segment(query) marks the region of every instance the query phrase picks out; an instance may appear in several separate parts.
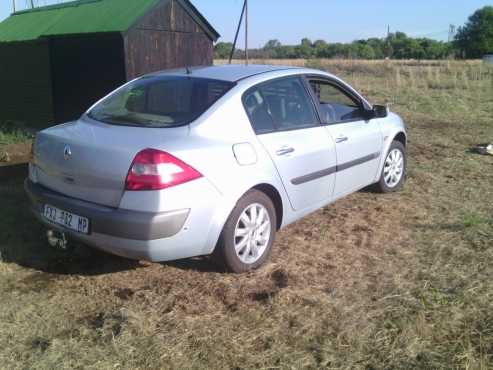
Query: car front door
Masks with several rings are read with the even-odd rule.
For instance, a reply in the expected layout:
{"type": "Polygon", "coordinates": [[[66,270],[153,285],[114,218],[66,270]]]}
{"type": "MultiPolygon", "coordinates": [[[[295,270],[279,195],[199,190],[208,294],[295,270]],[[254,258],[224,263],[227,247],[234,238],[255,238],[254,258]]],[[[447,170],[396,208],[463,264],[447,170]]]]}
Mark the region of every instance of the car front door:
{"type": "Polygon", "coordinates": [[[383,139],[379,124],[375,121],[365,119],[365,106],[351,91],[336,81],[320,78],[308,78],[315,99],[319,104],[319,112],[322,122],[335,142],[337,157],[337,171],[333,198],[339,198],[373,183],[376,177],[382,153],[383,139]]]}
{"type": "Polygon", "coordinates": [[[309,90],[302,77],[289,77],[270,81],[254,87],[245,93],[243,101],[251,122],[259,140],[269,154],[279,173],[293,209],[297,211],[306,209],[329,201],[334,188],[336,163],[335,145],[326,129],[321,125],[316,113],[316,109],[310,96],[309,90]]]}

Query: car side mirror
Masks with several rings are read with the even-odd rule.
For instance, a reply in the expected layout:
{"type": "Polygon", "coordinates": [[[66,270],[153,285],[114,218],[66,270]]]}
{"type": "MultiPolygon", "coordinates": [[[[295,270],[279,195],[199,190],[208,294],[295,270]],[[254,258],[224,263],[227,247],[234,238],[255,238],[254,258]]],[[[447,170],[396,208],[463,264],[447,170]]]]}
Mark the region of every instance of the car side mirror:
{"type": "Polygon", "coordinates": [[[373,105],[373,107],[371,110],[367,111],[368,115],[368,119],[381,118],[385,118],[388,116],[389,112],[389,110],[387,106],[381,105],[373,105]]]}

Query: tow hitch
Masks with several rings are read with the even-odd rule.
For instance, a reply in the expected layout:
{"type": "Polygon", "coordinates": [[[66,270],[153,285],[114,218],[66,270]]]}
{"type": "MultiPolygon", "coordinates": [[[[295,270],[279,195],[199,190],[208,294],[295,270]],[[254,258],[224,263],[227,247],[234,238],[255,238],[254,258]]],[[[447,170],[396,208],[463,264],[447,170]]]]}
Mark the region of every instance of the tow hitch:
{"type": "Polygon", "coordinates": [[[50,246],[58,249],[67,250],[68,248],[68,241],[64,233],[55,231],[53,230],[48,230],[46,236],[47,234],[47,239],[50,246]]]}

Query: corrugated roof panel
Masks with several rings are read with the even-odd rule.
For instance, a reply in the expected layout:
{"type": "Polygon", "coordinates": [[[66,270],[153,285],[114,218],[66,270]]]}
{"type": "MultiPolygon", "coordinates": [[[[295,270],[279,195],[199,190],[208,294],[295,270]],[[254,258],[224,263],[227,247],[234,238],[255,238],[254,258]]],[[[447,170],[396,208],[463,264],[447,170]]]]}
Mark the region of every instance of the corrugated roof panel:
{"type": "Polygon", "coordinates": [[[42,7],[32,10],[15,13],[0,24],[0,42],[23,41],[34,40],[46,36],[108,32],[121,32],[126,30],[152,7],[161,0],[80,0],[53,6],[42,7]]]}

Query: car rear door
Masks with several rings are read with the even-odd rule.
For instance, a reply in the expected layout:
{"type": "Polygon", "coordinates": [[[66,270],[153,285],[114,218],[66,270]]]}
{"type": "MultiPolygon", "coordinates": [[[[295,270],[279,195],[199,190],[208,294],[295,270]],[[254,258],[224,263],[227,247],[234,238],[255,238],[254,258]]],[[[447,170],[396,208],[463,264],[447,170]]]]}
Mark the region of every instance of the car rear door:
{"type": "Polygon", "coordinates": [[[379,124],[374,120],[367,120],[363,103],[354,93],[336,81],[317,77],[308,78],[315,99],[319,104],[318,108],[321,119],[327,131],[335,142],[337,157],[337,169],[333,198],[341,197],[373,183],[376,177],[382,153],[383,139],[379,124]]]}
{"type": "Polygon", "coordinates": [[[256,86],[245,93],[244,98],[244,104],[258,138],[269,154],[275,165],[284,185],[293,209],[299,211],[329,201],[334,188],[336,163],[335,147],[326,129],[321,125],[307,87],[302,77],[297,76],[278,79],[256,86]]]}

